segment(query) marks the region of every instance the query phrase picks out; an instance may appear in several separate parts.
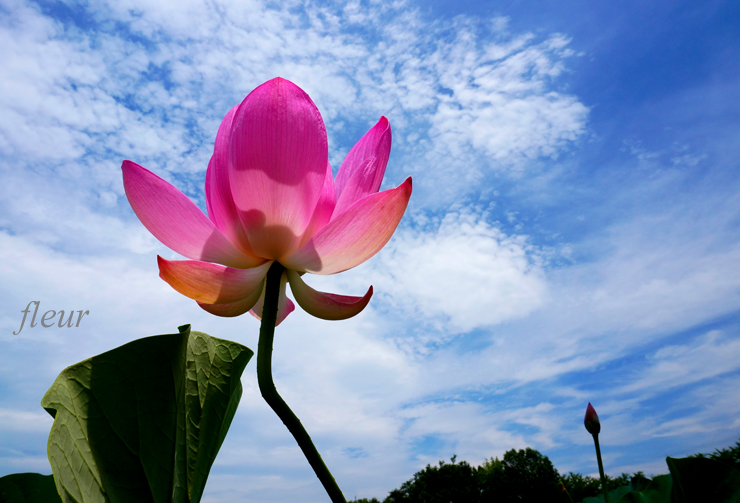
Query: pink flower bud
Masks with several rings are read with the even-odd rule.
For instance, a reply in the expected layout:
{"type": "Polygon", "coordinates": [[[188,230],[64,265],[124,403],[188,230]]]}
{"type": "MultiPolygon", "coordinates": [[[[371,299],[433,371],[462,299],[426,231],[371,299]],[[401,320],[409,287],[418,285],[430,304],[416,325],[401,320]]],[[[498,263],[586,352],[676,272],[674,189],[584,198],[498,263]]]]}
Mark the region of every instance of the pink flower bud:
{"type": "Polygon", "coordinates": [[[593,435],[599,434],[600,430],[600,422],[597,414],[591,403],[589,403],[587,409],[584,420],[584,424],[587,431],[593,435]]]}

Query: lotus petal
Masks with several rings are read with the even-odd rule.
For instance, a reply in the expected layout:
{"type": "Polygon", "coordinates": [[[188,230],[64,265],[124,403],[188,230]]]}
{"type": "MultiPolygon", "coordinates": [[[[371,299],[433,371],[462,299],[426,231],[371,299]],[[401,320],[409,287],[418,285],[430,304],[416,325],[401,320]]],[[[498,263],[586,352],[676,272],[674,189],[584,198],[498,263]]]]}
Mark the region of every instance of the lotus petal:
{"type": "Polygon", "coordinates": [[[378,192],[382,181],[390,154],[392,138],[390,124],[386,117],[381,117],[377,124],[372,128],[355,144],[346,157],[337,174],[335,185],[337,201],[339,202],[344,192],[349,188],[354,195],[354,199],[346,201],[342,208],[346,209],[354,202],[367,195],[378,192]],[[374,163],[367,163],[370,158],[375,158],[374,163]]]}
{"type": "Polygon", "coordinates": [[[210,160],[206,174],[205,188],[207,208],[209,217],[231,242],[244,253],[250,256],[255,256],[241,223],[231,191],[228,168],[229,162],[229,143],[233,119],[239,106],[235,106],[227,114],[221,123],[216,137],[213,155],[210,160]]]}
{"type": "Polygon", "coordinates": [[[208,304],[224,304],[236,302],[250,296],[255,291],[259,291],[262,287],[271,262],[249,269],[236,269],[199,261],[170,261],[158,256],[158,262],[161,278],[182,294],[194,300],[208,304]]]}
{"type": "Polygon", "coordinates": [[[332,216],[336,203],[334,185],[331,167],[327,162],[327,167],[326,176],[322,192],[311,220],[304,234],[301,245],[305,244],[315,233],[329,222],[332,216]]]}
{"type": "Polygon", "coordinates": [[[145,168],[130,161],[124,161],[122,165],[124,186],[127,197],[135,213],[147,229],[166,246],[186,257],[196,260],[219,263],[230,267],[247,268],[261,264],[264,260],[246,256],[229,241],[206,215],[185,195],[169,183],[145,168]]]}
{"type": "Polygon", "coordinates": [[[359,297],[339,295],[317,291],[306,284],[298,272],[288,270],[287,275],[295,300],[307,313],[318,318],[328,320],[341,320],[350,318],[358,314],[365,308],[373,294],[372,285],[363,297],[359,297]]]}
{"type": "MultiPolygon", "coordinates": [[[[277,320],[275,326],[279,325],[290,313],[294,311],[295,306],[291,300],[287,298],[286,289],[287,278],[285,272],[281,277],[280,290],[279,294],[277,320]]],[[[264,300],[264,296],[265,288],[263,288],[262,293],[254,306],[249,312],[260,321],[262,318],[262,312],[264,300]]]]}
{"type": "Polygon", "coordinates": [[[300,272],[309,272],[317,274],[333,274],[355,267],[375,255],[389,240],[399,223],[406,209],[412,190],[412,182],[410,177],[396,188],[371,195],[363,198],[325,226],[294,254],[281,262],[286,268],[300,272]]]}
{"type": "Polygon", "coordinates": [[[233,317],[241,315],[249,311],[256,303],[259,298],[260,290],[255,291],[257,292],[246,298],[236,302],[225,304],[209,304],[198,302],[199,307],[212,314],[223,317],[233,317]]]}
{"type": "Polygon", "coordinates": [[[360,166],[356,170],[350,181],[344,189],[336,203],[333,213],[332,218],[336,218],[343,213],[356,202],[366,196],[377,192],[377,190],[372,191],[363,183],[370,179],[378,164],[376,157],[370,157],[360,166]]]}
{"type": "Polygon", "coordinates": [[[260,257],[276,260],[286,257],[299,248],[302,237],[311,220],[324,186],[328,156],[328,145],[325,127],[319,111],[307,94],[294,84],[281,78],[276,78],[258,87],[247,96],[235,114],[230,141],[230,160],[229,171],[231,191],[252,250],[260,257]]]}

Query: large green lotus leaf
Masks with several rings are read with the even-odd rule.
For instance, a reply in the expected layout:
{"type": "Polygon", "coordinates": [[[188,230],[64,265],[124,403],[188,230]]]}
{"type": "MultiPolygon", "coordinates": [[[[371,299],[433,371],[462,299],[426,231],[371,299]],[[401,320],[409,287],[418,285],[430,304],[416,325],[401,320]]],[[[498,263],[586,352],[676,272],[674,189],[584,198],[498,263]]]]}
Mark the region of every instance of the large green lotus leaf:
{"type": "Polygon", "coordinates": [[[0,503],[61,503],[52,475],[44,475],[36,473],[19,473],[0,477],[0,503]]]}
{"type": "Polygon", "coordinates": [[[707,458],[686,458],[676,459],[668,457],[666,460],[674,482],[674,502],[679,503],[701,502],[724,503],[740,503],[740,470],[722,462],[707,458]]]}
{"type": "Polygon", "coordinates": [[[48,454],[58,491],[65,503],[194,503],[200,501],[208,474],[233,418],[242,392],[240,377],[253,352],[242,345],[190,330],[190,325],[184,325],[177,334],[160,335],[137,340],[69,367],[61,373],[42,400],[42,405],[54,418],[48,445],[48,454]]]}

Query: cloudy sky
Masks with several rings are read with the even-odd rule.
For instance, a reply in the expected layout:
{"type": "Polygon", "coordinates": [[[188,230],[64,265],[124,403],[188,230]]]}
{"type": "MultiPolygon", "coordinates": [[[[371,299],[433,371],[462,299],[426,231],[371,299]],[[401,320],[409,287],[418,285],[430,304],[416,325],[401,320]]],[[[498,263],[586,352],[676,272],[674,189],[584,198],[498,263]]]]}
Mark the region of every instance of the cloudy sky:
{"type": "MultiPolygon", "coordinates": [[[[383,189],[414,177],[414,192],[404,220],[389,244],[368,263],[337,276],[306,278],[314,288],[356,296],[373,284],[376,294],[363,314],[345,322],[322,322],[297,309],[276,331],[274,366],[276,385],[307,428],[347,497],[384,497],[425,465],[454,455],[475,464],[513,448],[533,447],[550,457],[560,472],[596,473],[593,445],[581,422],[589,400],[602,417],[602,443],[606,472],[667,472],[663,459],[732,445],[740,436],[740,17],[738,2],[542,2],[450,0],[334,1],[187,0],[48,1],[4,0],[0,10],[0,397],[0,475],[28,471],[50,473],[45,444],[51,421],[38,402],[60,371],[68,365],[143,336],[174,332],[180,324],[257,349],[258,321],[249,316],[226,320],[207,314],[158,278],[156,255],[178,258],[144,230],[125,198],[119,165],[128,158],[168,179],[205,210],[203,179],[220,118],[256,86],[278,75],[294,82],[311,95],[327,124],[331,164],[336,169],[352,145],[384,114],[393,126],[393,146],[383,189]],[[15,336],[28,302],[40,301],[41,309],[90,310],[78,328],[25,328],[15,336]]],[[[258,395],[254,361],[243,374],[244,397],[206,487],[205,502],[325,502],[326,495],[290,435],[258,395]]]]}

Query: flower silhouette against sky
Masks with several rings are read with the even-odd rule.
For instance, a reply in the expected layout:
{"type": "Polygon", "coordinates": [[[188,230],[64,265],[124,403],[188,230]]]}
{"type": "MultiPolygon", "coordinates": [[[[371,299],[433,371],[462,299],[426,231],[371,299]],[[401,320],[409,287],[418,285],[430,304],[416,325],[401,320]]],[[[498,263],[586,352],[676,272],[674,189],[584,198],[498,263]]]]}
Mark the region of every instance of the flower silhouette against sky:
{"type": "Polygon", "coordinates": [[[355,267],[375,255],[390,239],[407,207],[412,188],[410,176],[397,188],[379,192],[391,148],[391,127],[385,116],[349,151],[334,180],[328,160],[327,133],[319,111],[309,96],[294,83],[278,77],[256,88],[226,115],[220,126],[206,176],[207,216],[177,188],[132,161],[124,161],[122,167],[125,191],[132,208],[146,228],[166,246],[192,260],[170,261],[158,256],[160,276],[177,291],[194,300],[205,310],[218,316],[237,316],[249,311],[261,317],[266,273],[275,260],[287,269],[282,276],[277,323],[283,320],[295,308],[284,292],[288,282],[298,304],[311,315],[324,319],[347,319],[362,311],[372,295],[372,285],[362,298],[319,292],[308,286],[301,277],[303,273],[333,274],[355,267]]]}
{"type": "Polygon", "coordinates": [[[597,435],[600,431],[600,422],[597,413],[589,401],[587,409],[584,420],[584,424],[587,431],[593,435],[597,435]]]}

